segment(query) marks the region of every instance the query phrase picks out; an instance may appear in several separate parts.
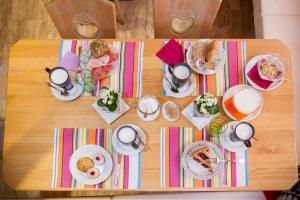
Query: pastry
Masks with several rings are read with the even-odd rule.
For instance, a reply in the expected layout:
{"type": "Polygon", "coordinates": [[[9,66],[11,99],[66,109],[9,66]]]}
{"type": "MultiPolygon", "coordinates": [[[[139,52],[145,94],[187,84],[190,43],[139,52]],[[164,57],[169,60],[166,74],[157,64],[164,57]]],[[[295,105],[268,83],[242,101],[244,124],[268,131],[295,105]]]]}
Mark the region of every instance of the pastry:
{"type": "Polygon", "coordinates": [[[87,170],[94,167],[94,163],[92,159],[88,157],[84,157],[80,158],[77,162],[77,166],[78,170],[80,170],[82,172],[87,172],[87,170]]]}
{"type": "Polygon", "coordinates": [[[94,156],[94,160],[95,164],[102,165],[105,163],[105,158],[102,154],[98,154],[94,156]]]}
{"type": "Polygon", "coordinates": [[[205,44],[201,42],[197,42],[193,45],[192,52],[192,60],[196,61],[201,60],[204,64],[205,60],[206,44],[205,44]]]}
{"type": "Polygon", "coordinates": [[[193,159],[203,166],[205,168],[211,173],[212,173],[212,168],[210,160],[209,152],[209,148],[206,146],[204,147],[199,149],[192,154],[191,157],[193,159]]]}
{"type": "Polygon", "coordinates": [[[101,40],[94,40],[90,45],[91,53],[93,57],[98,58],[99,58],[110,52],[109,46],[105,41],[101,40]]]}
{"type": "Polygon", "coordinates": [[[87,170],[87,177],[91,179],[93,179],[97,178],[100,174],[100,173],[99,169],[95,168],[91,168],[87,170]]]}
{"type": "Polygon", "coordinates": [[[205,60],[208,66],[208,68],[213,67],[216,59],[217,58],[218,48],[218,42],[216,40],[212,40],[207,46],[205,54],[205,60]]]}

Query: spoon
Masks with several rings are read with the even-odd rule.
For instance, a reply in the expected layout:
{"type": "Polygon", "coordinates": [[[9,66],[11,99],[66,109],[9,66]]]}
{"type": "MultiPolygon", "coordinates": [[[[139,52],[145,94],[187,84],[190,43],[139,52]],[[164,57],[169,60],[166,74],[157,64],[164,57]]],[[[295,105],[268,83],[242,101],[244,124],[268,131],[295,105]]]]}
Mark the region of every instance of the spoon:
{"type": "Polygon", "coordinates": [[[164,79],[169,83],[171,87],[171,91],[175,93],[179,93],[179,90],[175,87],[174,86],[168,78],[164,75],[164,79]]]}
{"type": "Polygon", "coordinates": [[[66,90],[62,88],[59,88],[55,86],[48,82],[45,82],[48,86],[53,88],[57,90],[59,93],[60,91],[60,94],[64,96],[68,96],[69,94],[70,93],[66,90]]]}

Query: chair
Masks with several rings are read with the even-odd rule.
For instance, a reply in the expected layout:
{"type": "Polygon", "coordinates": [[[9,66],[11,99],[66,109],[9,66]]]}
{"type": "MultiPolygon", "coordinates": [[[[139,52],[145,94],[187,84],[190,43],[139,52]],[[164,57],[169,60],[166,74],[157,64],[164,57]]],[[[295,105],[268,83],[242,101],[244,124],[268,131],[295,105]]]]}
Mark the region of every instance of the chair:
{"type": "Polygon", "coordinates": [[[207,37],[210,32],[211,28],[221,4],[222,0],[162,0],[154,0],[154,13],[155,35],[156,38],[169,38],[173,37],[178,38],[194,38],[207,37]]]}
{"type": "Polygon", "coordinates": [[[110,1],[106,0],[55,0],[47,4],[46,3],[46,8],[56,27],[62,38],[116,38],[116,11],[114,3],[110,1]]]}

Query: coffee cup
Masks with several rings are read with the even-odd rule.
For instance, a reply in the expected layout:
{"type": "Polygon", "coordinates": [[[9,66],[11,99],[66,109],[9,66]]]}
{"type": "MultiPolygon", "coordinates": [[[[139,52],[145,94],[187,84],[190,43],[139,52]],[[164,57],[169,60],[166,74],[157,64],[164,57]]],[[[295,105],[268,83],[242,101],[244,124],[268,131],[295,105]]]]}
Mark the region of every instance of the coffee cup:
{"type": "Polygon", "coordinates": [[[48,72],[49,76],[49,80],[54,84],[58,86],[67,90],[71,90],[73,88],[73,84],[72,83],[68,72],[65,68],[61,67],[55,67],[51,69],[49,68],[45,68],[45,71],[48,72]]]}
{"type": "Polygon", "coordinates": [[[120,127],[117,132],[117,137],[119,142],[124,145],[128,146],[132,146],[134,149],[138,149],[141,143],[141,140],[139,136],[138,137],[138,133],[133,127],[126,125],[121,127],[120,127]]]}
{"type": "Polygon", "coordinates": [[[230,135],[230,140],[234,142],[243,142],[248,148],[252,146],[251,141],[251,140],[254,136],[255,130],[253,126],[249,123],[245,122],[242,122],[234,126],[234,130],[230,135]]]}
{"type": "Polygon", "coordinates": [[[192,72],[190,66],[188,64],[184,63],[179,63],[181,64],[173,65],[169,65],[168,69],[171,75],[172,75],[172,80],[171,78],[173,85],[177,88],[179,88],[183,86],[188,82],[192,72]]]}

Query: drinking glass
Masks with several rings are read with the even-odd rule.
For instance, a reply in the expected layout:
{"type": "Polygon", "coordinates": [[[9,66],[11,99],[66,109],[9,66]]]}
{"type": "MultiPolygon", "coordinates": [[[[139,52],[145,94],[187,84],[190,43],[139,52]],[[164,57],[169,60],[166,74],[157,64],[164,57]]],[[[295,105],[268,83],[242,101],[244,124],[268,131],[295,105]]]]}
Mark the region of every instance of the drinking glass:
{"type": "Polygon", "coordinates": [[[137,108],[137,113],[140,118],[145,121],[151,121],[155,119],[159,116],[160,110],[160,106],[159,102],[155,96],[150,95],[146,95],[140,98],[139,97],[137,108]]]}
{"type": "Polygon", "coordinates": [[[208,127],[207,127],[209,135],[212,137],[215,136],[217,136],[223,133],[227,130],[228,126],[228,119],[224,116],[218,116],[211,120],[211,121],[208,127]]]}

